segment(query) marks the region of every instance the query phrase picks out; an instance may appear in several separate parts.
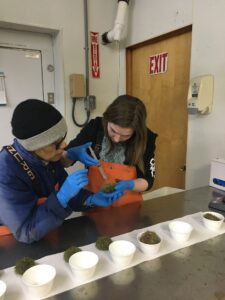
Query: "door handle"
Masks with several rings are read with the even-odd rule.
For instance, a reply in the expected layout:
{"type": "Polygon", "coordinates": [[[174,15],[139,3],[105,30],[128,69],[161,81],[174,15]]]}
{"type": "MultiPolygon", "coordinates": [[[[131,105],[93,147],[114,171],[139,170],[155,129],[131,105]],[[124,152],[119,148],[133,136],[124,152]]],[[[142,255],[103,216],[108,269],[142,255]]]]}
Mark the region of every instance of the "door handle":
{"type": "Polygon", "coordinates": [[[186,165],[185,165],[179,169],[181,170],[179,171],[185,172],[186,170],[186,165]]]}

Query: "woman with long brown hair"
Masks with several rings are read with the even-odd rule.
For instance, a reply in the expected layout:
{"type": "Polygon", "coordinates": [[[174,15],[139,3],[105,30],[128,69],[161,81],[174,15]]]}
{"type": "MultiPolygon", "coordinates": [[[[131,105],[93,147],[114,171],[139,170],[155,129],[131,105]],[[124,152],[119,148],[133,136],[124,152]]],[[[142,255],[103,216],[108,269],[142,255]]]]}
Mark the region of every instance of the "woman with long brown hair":
{"type": "MultiPolygon", "coordinates": [[[[142,197],[140,192],[150,189],[153,185],[155,174],[155,163],[154,159],[155,143],[157,135],[146,127],[146,110],[145,106],[141,100],[135,97],[127,95],[121,95],[114,100],[107,108],[103,114],[103,117],[98,117],[90,121],[81,131],[74,140],[70,142],[67,149],[76,146],[81,145],[87,142],[92,142],[92,147],[104,170],[107,176],[107,181],[113,181],[117,182],[116,186],[116,190],[125,191],[125,195],[115,202],[112,206],[119,206],[127,203],[141,201],[142,197]]],[[[98,167],[90,165],[88,174],[89,178],[89,189],[95,192],[99,190],[105,182],[100,173],[98,167]]],[[[73,159],[73,150],[69,149],[68,158],[73,159]]]]}

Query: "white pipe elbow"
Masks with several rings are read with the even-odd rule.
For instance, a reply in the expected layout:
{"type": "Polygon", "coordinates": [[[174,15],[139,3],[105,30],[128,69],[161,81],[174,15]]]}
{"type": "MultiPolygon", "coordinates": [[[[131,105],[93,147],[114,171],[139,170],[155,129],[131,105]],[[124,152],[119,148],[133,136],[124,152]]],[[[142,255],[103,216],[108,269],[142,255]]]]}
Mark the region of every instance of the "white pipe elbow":
{"type": "Polygon", "coordinates": [[[120,41],[122,37],[123,30],[125,26],[126,15],[128,6],[128,1],[124,1],[119,1],[118,5],[117,14],[114,25],[114,28],[111,30],[107,32],[102,35],[102,43],[105,44],[112,43],[110,42],[116,41],[120,41]]]}
{"type": "Polygon", "coordinates": [[[123,30],[125,26],[124,24],[116,24],[114,28],[114,41],[120,41],[122,36],[123,30]]]}

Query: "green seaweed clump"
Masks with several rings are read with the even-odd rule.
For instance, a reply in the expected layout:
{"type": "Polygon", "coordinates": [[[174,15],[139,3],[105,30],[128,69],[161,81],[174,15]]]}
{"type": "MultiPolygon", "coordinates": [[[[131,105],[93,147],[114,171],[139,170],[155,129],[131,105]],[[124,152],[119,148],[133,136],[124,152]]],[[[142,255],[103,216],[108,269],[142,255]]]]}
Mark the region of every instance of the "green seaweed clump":
{"type": "Polygon", "coordinates": [[[140,241],[146,244],[158,244],[161,240],[157,234],[155,232],[151,231],[147,231],[143,233],[140,238],[140,241]]]}
{"type": "Polygon", "coordinates": [[[99,237],[96,241],[96,248],[100,250],[107,250],[109,249],[109,245],[112,243],[112,239],[110,237],[106,236],[103,236],[99,237]]]}
{"type": "Polygon", "coordinates": [[[115,191],[115,188],[116,182],[109,182],[107,183],[106,183],[102,186],[101,191],[106,193],[110,193],[115,191]]]}
{"type": "Polygon", "coordinates": [[[205,213],[203,216],[207,219],[215,221],[220,221],[220,218],[219,218],[213,214],[209,213],[205,213]]]}
{"type": "Polygon", "coordinates": [[[73,246],[69,247],[64,253],[64,260],[67,262],[69,262],[69,258],[75,253],[80,252],[78,251],[82,251],[79,247],[73,246]]]}
{"type": "Polygon", "coordinates": [[[21,259],[16,262],[15,268],[15,272],[20,275],[23,275],[24,272],[31,267],[35,266],[36,264],[34,259],[27,257],[25,257],[21,259]]]}

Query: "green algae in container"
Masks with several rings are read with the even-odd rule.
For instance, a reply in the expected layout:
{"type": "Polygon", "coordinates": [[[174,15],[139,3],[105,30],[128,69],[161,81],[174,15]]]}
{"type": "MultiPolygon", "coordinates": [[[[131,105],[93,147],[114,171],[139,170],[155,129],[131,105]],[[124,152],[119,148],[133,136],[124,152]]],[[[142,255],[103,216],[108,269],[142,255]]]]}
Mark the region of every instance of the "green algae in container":
{"type": "Polygon", "coordinates": [[[112,243],[112,239],[108,236],[100,236],[96,241],[96,247],[97,249],[105,251],[109,249],[109,245],[112,243]]]}
{"type": "Polygon", "coordinates": [[[204,218],[215,221],[219,221],[222,220],[213,214],[210,213],[206,213],[202,216],[204,216],[204,218]]]}
{"type": "Polygon", "coordinates": [[[115,191],[116,182],[110,182],[106,183],[102,186],[101,191],[106,193],[110,193],[115,191]]]}
{"type": "Polygon", "coordinates": [[[15,272],[20,275],[24,275],[22,274],[28,269],[36,265],[36,264],[35,260],[29,257],[25,257],[21,259],[19,259],[16,263],[15,268],[15,272]]]}
{"type": "Polygon", "coordinates": [[[64,259],[67,263],[69,262],[69,258],[75,253],[82,251],[82,249],[79,249],[81,248],[74,246],[72,246],[68,248],[64,253],[64,259]]]}
{"type": "Polygon", "coordinates": [[[147,231],[145,232],[141,235],[140,240],[142,243],[149,244],[156,244],[160,243],[161,239],[159,237],[155,232],[151,231],[147,231]]]}

